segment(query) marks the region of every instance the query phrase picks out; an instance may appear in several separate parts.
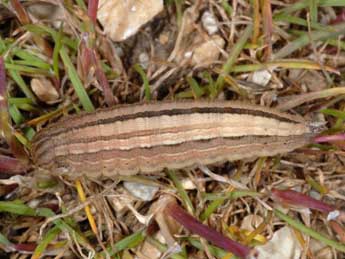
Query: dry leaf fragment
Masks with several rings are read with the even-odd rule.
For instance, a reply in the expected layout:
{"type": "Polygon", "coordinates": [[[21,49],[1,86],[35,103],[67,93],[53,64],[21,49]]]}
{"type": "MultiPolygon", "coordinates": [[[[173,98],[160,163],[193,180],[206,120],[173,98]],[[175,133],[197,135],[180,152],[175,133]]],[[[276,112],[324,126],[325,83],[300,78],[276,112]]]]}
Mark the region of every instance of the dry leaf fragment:
{"type": "Polygon", "coordinates": [[[195,47],[193,52],[192,61],[194,65],[206,65],[212,63],[218,59],[220,52],[220,48],[221,50],[224,46],[225,42],[223,38],[218,35],[215,35],[205,42],[202,43],[195,47]]]}
{"type": "Polygon", "coordinates": [[[147,258],[153,259],[157,259],[161,258],[162,252],[152,244],[146,241],[144,241],[140,249],[140,253],[136,253],[138,254],[136,255],[138,259],[149,259],[147,258]]]}
{"type": "Polygon", "coordinates": [[[32,1],[27,8],[27,9],[32,16],[38,20],[52,20],[57,19],[62,17],[63,13],[60,7],[51,3],[47,2],[43,2],[39,1],[35,2],[32,1]]]}
{"type": "MultiPolygon", "coordinates": [[[[63,9],[58,5],[56,5],[50,2],[36,1],[31,1],[27,3],[28,5],[27,10],[30,16],[31,20],[35,23],[40,23],[43,21],[48,21],[52,22],[53,26],[56,28],[60,28],[62,24],[62,22],[65,18],[63,9]]],[[[63,26],[65,30],[68,31],[67,26],[63,26]]]]}
{"type": "Polygon", "coordinates": [[[261,216],[253,214],[252,214],[243,218],[241,225],[241,229],[244,229],[250,231],[254,231],[264,220],[261,216]]]}
{"type": "Polygon", "coordinates": [[[302,250],[299,244],[297,239],[292,231],[289,227],[284,227],[279,230],[275,232],[272,239],[264,245],[255,247],[259,253],[258,259],[269,259],[273,258],[286,259],[299,259],[301,255],[302,250]]]}
{"type": "Polygon", "coordinates": [[[40,100],[46,103],[51,104],[55,103],[58,99],[59,98],[59,94],[52,84],[48,79],[44,78],[35,78],[31,80],[31,88],[38,98],[40,100]]]}
{"type": "Polygon", "coordinates": [[[140,27],[149,21],[160,12],[163,10],[163,0],[144,0],[146,1],[132,0],[121,1],[115,0],[101,0],[99,1],[97,17],[104,28],[104,32],[114,41],[122,41],[128,38],[136,33],[140,27]]]}

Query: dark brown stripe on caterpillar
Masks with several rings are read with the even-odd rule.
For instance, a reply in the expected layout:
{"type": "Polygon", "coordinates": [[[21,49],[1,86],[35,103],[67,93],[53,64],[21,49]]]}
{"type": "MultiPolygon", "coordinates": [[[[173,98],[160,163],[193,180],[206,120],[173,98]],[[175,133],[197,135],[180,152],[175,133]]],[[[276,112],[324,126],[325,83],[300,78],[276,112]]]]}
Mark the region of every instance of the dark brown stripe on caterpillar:
{"type": "MultiPolygon", "coordinates": [[[[309,138],[307,136],[285,137],[249,136],[244,137],[218,138],[209,140],[193,141],[169,146],[169,153],[166,152],[166,146],[162,145],[151,148],[137,148],[129,150],[119,150],[115,149],[83,154],[58,156],[54,158],[56,163],[60,167],[55,167],[54,170],[67,170],[71,172],[86,173],[90,176],[96,176],[100,174],[109,175],[143,173],[148,173],[158,171],[164,168],[177,168],[193,166],[199,163],[206,164],[249,158],[260,156],[273,156],[280,153],[289,151],[309,142],[309,138]],[[103,160],[103,164],[98,162],[103,160]],[[115,168],[113,164],[117,165],[115,168]]],[[[41,165],[45,168],[49,163],[41,165]]]]}
{"type": "Polygon", "coordinates": [[[235,102],[217,101],[212,102],[198,101],[172,102],[123,106],[100,110],[94,113],[71,116],[50,126],[38,133],[33,142],[32,149],[32,157],[36,165],[52,171],[65,171],[72,174],[80,169],[83,173],[93,176],[103,173],[112,175],[156,172],[163,167],[180,168],[198,163],[205,164],[227,160],[232,160],[265,155],[273,155],[290,151],[307,143],[313,134],[315,129],[301,117],[288,114],[264,107],[235,102]]]}
{"type": "MultiPolygon", "coordinates": [[[[68,132],[74,129],[80,129],[88,127],[95,126],[100,124],[104,125],[113,123],[117,121],[121,121],[130,120],[138,118],[149,118],[163,116],[188,115],[198,113],[202,114],[209,113],[222,114],[229,113],[243,115],[249,115],[258,116],[275,119],[281,121],[295,124],[299,123],[289,118],[266,112],[259,110],[254,110],[237,108],[227,107],[223,108],[215,107],[195,107],[188,109],[179,109],[156,111],[150,111],[140,112],[133,114],[121,115],[114,117],[106,119],[98,120],[84,123],[84,124],[73,127],[67,128],[63,128],[54,132],[50,132],[49,137],[53,137],[59,134],[68,132]]],[[[91,114],[88,115],[91,116],[91,114]]]]}

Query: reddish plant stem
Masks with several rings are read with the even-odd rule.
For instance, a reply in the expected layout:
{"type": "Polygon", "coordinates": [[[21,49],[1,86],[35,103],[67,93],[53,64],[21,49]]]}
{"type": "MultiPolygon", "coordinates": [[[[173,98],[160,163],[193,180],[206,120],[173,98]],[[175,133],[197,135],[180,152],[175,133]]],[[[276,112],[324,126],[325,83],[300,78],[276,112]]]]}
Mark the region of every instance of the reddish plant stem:
{"type": "Polygon", "coordinates": [[[228,238],[224,236],[220,233],[213,229],[201,223],[179,206],[175,203],[170,203],[165,207],[165,212],[183,226],[190,231],[201,236],[209,241],[215,245],[224,249],[228,251],[241,258],[248,258],[252,253],[252,249],[239,243],[228,238]]]}
{"type": "Polygon", "coordinates": [[[26,11],[23,7],[21,3],[17,0],[10,0],[11,4],[17,15],[18,20],[24,25],[30,23],[30,20],[28,15],[26,11]]]}
{"type": "Polygon", "coordinates": [[[18,244],[13,244],[13,248],[18,251],[25,252],[32,252],[36,249],[37,245],[38,244],[32,243],[22,243],[18,244]]]}
{"type": "Polygon", "coordinates": [[[83,36],[80,45],[80,55],[77,57],[79,58],[81,75],[82,79],[88,78],[87,77],[92,66],[91,61],[91,50],[87,45],[87,40],[86,38],[87,36],[84,37],[83,36]]]}
{"type": "Polygon", "coordinates": [[[96,22],[97,17],[98,3],[100,1],[96,0],[89,0],[88,3],[88,15],[93,23],[95,24],[96,22]]]}
{"type": "Polygon", "coordinates": [[[0,155],[0,172],[13,173],[11,174],[24,173],[28,169],[26,165],[20,160],[12,157],[0,155]]]}
{"type": "MultiPolygon", "coordinates": [[[[88,44],[87,39],[84,39],[81,46],[82,53],[82,57],[84,56],[81,61],[82,62],[82,66],[84,77],[88,74],[89,69],[93,66],[95,67],[95,75],[99,84],[102,88],[106,103],[109,107],[115,105],[115,100],[110,87],[109,83],[105,74],[102,68],[97,54],[97,50],[94,47],[94,42],[92,39],[89,43],[91,42],[91,44],[88,44]]],[[[97,0],[88,0],[88,15],[94,26],[96,26],[98,5],[99,1],[97,0]]]]}
{"type": "Polygon", "coordinates": [[[103,70],[102,69],[100,62],[98,58],[95,50],[90,53],[92,54],[91,57],[93,62],[96,68],[95,73],[97,80],[102,87],[106,103],[110,107],[114,105],[115,105],[115,100],[107,78],[103,70]]]}
{"type": "Polygon", "coordinates": [[[81,50],[80,58],[81,68],[82,77],[86,78],[87,77],[89,72],[92,67],[95,69],[95,75],[97,80],[99,84],[102,88],[106,104],[110,107],[114,105],[116,103],[111,89],[107,78],[103,70],[102,69],[100,61],[98,57],[97,52],[93,47],[88,47],[87,40],[85,36],[82,41],[80,46],[81,50]]]}
{"type": "Polygon", "coordinates": [[[5,66],[3,57],[0,56],[0,96],[3,98],[0,98],[0,104],[2,109],[4,107],[2,107],[5,102],[4,100],[6,96],[6,79],[5,66]]]}
{"type": "Polygon", "coordinates": [[[345,134],[337,134],[333,135],[328,135],[315,137],[313,141],[317,143],[331,142],[336,141],[344,141],[345,139],[345,134]]]}
{"type": "Polygon", "coordinates": [[[331,21],[330,24],[333,24],[331,25],[341,23],[345,21],[345,8],[342,8],[340,12],[336,17],[336,18],[331,21]]]}
{"type": "Polygon", "coordinates": [[[330,213],[336,209],[332,206],[326,203],[296,191],[290,190],[279,190],[274,188],[271,190],[272,194],[272,198],[276,199],[284,203],[301,207],[303,207],[315,210],[326,213],[330,213]]]}
{"type": "Polygon", "coordinates": [[[340,240],[344,243],[345,243],[345,230],[343,226],[342,226],[337,222],[333,220],[329,222],[330,225],[334,232],[336,232],[339,237],[340,240]]]}
{"type": "Polygon", "coordinates": [[[14,191],[19,185],[15,183],[7,185],[2,184],[0,190],[0,197],[3,196],[4,196],[14,191]]]}

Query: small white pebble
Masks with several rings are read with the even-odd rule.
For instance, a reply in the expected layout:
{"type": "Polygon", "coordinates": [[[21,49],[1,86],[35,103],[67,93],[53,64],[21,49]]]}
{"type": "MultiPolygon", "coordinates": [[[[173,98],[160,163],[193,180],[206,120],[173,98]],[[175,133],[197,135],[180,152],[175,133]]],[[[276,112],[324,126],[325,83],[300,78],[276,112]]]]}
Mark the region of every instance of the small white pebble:
{"type": "Polygon", "coordinates": [[[147,69],[149,64],[149,57],[147,53],[146,52],[142,52],[139,56],[139,62],[141,66],[145,69],[147,69]]]}
{"type": "Polygon", "coordinates": [[[120,56],[120,58],[124,56],[124,52],[122,48],[118,46],[116,46],[115,49],[115,51],[118,56],[119,58],[120,56]]]}
{"type": "Polygon", "coordinates": [[[192,190],[196,189],[196,187],[192,180],[189,178],[183,178],[182,180],[181,178],[181,183],[184,189],[187,190],[192,190]]]}
{"type": "Polygon", "coordinates": [[[192,56],[193,52],[191,51],[189,51],[185,53],[184,56],[186,58],[190,58],[192,56]]]}
{"type": "Polygon", "coordinates": [[[34,200],[30,200],[27,204],[29,207],[33,208],[37,208],[41,201],[38,199],[32,199],[34,200]]]}
{"type": "Polygon", "coordinates": [[[201,17],[203,27],[205,28],[209,35],[215,34],[218,30],[218,27],[216,19],[214,15],[208,11],[205,11],[202,16],[202,19],[201,17]]]}
{"type": "Polygon", "coordinates": [[[126,189],[135,197],[144,201],[151,201],[158,190],[160,188],[156,186],[146,185],[141,183],[131,182],[124,182],[123,184],[126,189]]]}
{"type": "Polygon", "coordinates": [[[254,72],[252,78],[252,82],[262,86],[266,86],[269,82],[272,76],[270,72],[266,70],[259,70],[254,72]]]}
{"type": "Polygon", "coordinates": [[[320,200],[321,198],[321,194],[318,192],[313,190],[312,189],[309,193],[310,196],[315,199],[320,200]]]}
{"type": "Polygon", "coordinates": [[[333,210],[335,211],[331,211],[327,216],[327,221],[333,220],[337,218],[340,214],[341,213],[337,210],[333,210]]]}

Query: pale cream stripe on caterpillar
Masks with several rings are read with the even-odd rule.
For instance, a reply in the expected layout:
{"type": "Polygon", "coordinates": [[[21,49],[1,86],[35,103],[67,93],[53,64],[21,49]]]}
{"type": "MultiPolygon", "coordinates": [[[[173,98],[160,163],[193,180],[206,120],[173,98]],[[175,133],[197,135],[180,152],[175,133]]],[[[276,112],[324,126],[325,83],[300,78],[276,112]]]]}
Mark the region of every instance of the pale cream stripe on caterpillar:
{"type": "Polygon", "coordinates": [[[251,157],[270,156],[291,151],[308,143],[316,130],[307,122],[303,118],[260,106],[226,101],[186,101],[184,102],[163,102],[159,103],[126,105],[68,117],[43,129],[34,138],[32,148],[32,155],[35,165],[49,170],[53,172],[63,172],[71,174],[82,173],[90,176],[107,175],[127,175],[139,173],[152,173],[167,168],[176,169],[195,165],[199,163],[204,164],[242,159],[251,157]]]}

